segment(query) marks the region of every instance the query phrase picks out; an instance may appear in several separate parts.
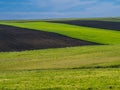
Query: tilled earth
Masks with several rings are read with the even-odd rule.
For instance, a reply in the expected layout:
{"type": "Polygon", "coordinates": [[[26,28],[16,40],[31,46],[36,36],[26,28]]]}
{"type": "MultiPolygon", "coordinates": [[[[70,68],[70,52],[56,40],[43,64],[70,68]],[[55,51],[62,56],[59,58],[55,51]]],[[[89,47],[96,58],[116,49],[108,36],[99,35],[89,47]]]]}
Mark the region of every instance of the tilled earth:
{"type": "Polygon", "coordinates": [[[106,21],[102,21],[88,20],[66,20],[64,21],[51,21],[49,22],[59,23],[63,23],[68,24],[81,26],[90,27],[96,28],[105,29],[116,30],[120,31],[120,22],[116,22],[106,21]]]}
{"type": "Polygon", "coordinates": [[[12,26],[4,25],[0,25],[0,51],[4,52],[5,51],[15,51],[32,50],[40,49],[55,48],[67,47],[76,46],[93,45],[97,45],[97,43],[89,42],[81,40],[75,39],[69,37],[54,33],[41,31],[34,30],[30,29],[20,28],[12,26]]]}

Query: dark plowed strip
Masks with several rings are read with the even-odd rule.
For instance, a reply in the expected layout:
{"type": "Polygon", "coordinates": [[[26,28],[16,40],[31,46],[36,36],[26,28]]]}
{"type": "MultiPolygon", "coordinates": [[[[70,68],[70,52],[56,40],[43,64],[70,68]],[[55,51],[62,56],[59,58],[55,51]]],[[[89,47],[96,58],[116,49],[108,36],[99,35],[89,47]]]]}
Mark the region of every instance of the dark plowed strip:
{"type": "Polygon", "coordinates": [[[64,21],[49,21],[51,22],[58,23],[62,23],[74,25],[83,26],[96,28],[105,29],[115,30],[120,31],[120,22],[116,22],[106,21],[101,21],[87,20],[68,20],[64,21]]]}
{"type": "Polygon", "coordinates": [[[68,47],[75,46],[92,45],[96,45],[96,43],[89,42],[81,40],[79,40],[71,38],[61,35],[54,33],[47,32],[34,30],[30,29],[21,28],[10,26],[4,25],[0,25],[0,51],[18,51],[27,50],[42,49],[53,48],[68,47]]]}

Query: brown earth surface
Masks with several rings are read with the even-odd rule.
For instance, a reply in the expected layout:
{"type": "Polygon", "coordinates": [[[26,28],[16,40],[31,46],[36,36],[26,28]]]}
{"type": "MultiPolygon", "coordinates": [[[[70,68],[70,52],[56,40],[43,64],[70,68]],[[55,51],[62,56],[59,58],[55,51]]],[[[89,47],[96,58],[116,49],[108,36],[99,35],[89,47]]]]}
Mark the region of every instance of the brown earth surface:
{"type": "Polygon", "coordinates": [[[63,23],[73,25],[82,26],[95,28],[106,29],[115,30],[120,31],[120,22],[116,22],[106,21],[102,21],[88,20],[67,20],[63,21],[51,21],[49,22],[59,23],[63,23]]]}
{"type": "Polygon", "coordinates": [[[0,51],[4,52],[5,51],[15,51],[32,50],[40,49],[55,48],[67,47],[76,46],[93,45],[97,45],[97,43],[89,42],[81,40],[75,39],[69,37],[54,33],[48,32],[40,31],[29,29],[21,28],[5,25],[0,25],[0,51]]]}

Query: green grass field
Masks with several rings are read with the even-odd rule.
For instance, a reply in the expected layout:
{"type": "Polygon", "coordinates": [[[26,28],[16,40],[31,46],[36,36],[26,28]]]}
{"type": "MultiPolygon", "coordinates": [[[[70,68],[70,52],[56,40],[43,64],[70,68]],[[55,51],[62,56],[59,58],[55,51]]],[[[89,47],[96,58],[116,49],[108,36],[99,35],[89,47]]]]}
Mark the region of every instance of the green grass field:
{"type": "Polygon", "coordinates": [[[119,45],[106,46],[108,45],[104,46],[90,46],[76,47],[66,48],[54,49],[38,50],[32,51],[16,52],[12,52],[0,53],[0,70],[19,70],[17,69],[21,70],[26,69],[24,70],[39,69],[54,69],[75,68],[87,68],[108,67],[115,67],[119,65],[120,63],[120,49],[119,45]]]}
{"type": "Polygon", "coordinates": [[[120,65],[120,49],[119,45],[112,45],[108,46],[91,46],[68,48],[39,50],[32,51],[16,52],[12,52],[0,53],[0,89],[3,90],[55,90],[104,90],[111,90],[111,89],[115,90],[119,90],[120,88],[120,75],[119,77],[120,71],[119,67],[120,65]]]}
{"type": "Polygon", "coordinates": [[[3,90],[120,90],[120,32],[118,31],[109,30],[92,28],[83,27],[70,25],[63,24],[59,24],[43,22],[28,22],[24,23],[6,22],[0,22],[0,24],[12,25],[13,26],[28,28],[32,29],[58,33],[64,35],[74,38],[85,40],[102,44],[107,44],[105,45],[90,46],[72,47],[54,49],[36,50],[17,52],[0,52],[0,89],[3,90]]]}
{"type": "Polygon", "coordinates": [[[53,32],[61,34],[67,36],[74,38],[80,39],[84,40],[98,43],[103,44],[120,44],[120,35],[119,31],[108,30],[102,29],[91,28],[79,26],[70,25],[62,24],[51,23],[45,22],[29,22],[25,23],[1,23],[3,24],[15,26],[20,27],[32,29],[39,30],[41,30],[49,32],[53,32]]]}
{"type": "Polygon", "coordinates": [[[18,71],[0,71],[0,89],[3,90],[119,90],[120,88],[120,69],[113,69],[109,68],[111,69],[77,69],[71,70],[73,69],[65,70],[40,70],[22,71],[16,70],[18,71]]]}

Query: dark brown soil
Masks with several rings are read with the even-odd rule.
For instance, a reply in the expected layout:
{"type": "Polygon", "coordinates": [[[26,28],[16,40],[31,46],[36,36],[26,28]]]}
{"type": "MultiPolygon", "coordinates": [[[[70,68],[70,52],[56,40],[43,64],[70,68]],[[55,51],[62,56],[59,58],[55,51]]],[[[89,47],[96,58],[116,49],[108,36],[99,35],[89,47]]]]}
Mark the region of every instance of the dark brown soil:
{"type": "Polygon", "coordinates": [[[120,22],[116,22],[106,21],[101,21],[87,20],[66,20],[64,21],[49,21],[51,22],[58,23],[62,23],[74,25],[83,26],[96,28],[107,29],[120,31],[120,22]]]}
{"type": "Polygon", "coordinates": [[[31,50],[40,49],[55,48],[68,47],[75,46],[92,45],[96,45],[96,43],[89,42],[81,40],[79,40],[68,37],[54,33],[47,32],[34,30],[30,29],[21,28],[10,26],[4,25],[0,25],[0,51],[16,51],[31,50]]]}

